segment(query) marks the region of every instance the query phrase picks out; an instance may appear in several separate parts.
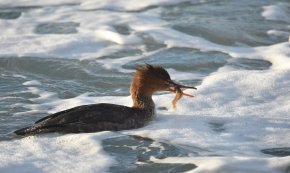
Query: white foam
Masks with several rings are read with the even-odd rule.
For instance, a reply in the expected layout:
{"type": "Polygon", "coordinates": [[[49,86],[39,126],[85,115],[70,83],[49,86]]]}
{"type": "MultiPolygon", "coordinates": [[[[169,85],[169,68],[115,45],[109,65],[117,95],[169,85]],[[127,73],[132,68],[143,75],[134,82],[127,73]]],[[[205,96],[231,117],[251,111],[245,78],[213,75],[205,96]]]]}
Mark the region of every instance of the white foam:
{"type": "Polygon", "coordinates": [[[12,173],[13,172],[28,172],[32,173],[47,172],[54,172],[58,173],[63,172],[106,172],[109,165],[113,164],[114,160],[106,154],[104,153],[99,140],[110,137],[115,135],[107,131],[102,133],[94,134],[86,134],[64,135],[61,136],[52,134],[40,137],[35,136],[27,137],[22,139],[4,142],[0,142],[0,147],[1,151],[0,156],[1,159],[0,164],[0,172],[12,173]]]}
{"type": "Polygon", "coordinates": [[[276,173],[285,172],[290,162],[290,157],[280,158],[271,158],[249,157],[194,157],[168,157],[170,158],[161,159],[151,158],[150,160],[156,163],[182,163],[195,164],[199,167],[189,172],[198,173],[205,173],[203,172],[212,173],[220,172],[227,173],[242,173],[246,172],[257,173],[276,173]]]}
{"type": "Polygon", "coordinates": [[[127,18],[132,15],[117,13],[103,12],[99,12],[99,14],[89,11],[78,11],[76,6],[67,7],[47,7],[25,11],[21,16],[21,17],[15,20],[0,20],[1,35],[0,40],[0,55],[5,56],[33,56],[50,57],[73,58],[81,59],[104,56],[118,50],[121,48],[107,41],[109,40],[119,44],[134,44],[141,41],[136,35],[123,36],[117,33],[106,31],[100,32],[103,26],[109,27],[127,18]],[[34,32],[37,26],[43,23],[65,23],[67,22],[74,22],[81,25],[75,28],[79,32],[75,34],[38,34],[34,32]]]}
{"type": "Polygon", "coordinates": [[[108,1],[96,0],[87,0],[81,4],[81,8],[84,9],[88,10],[89,9],[108,9],[115,10],[130,11],[134,11],[143,9],[151,6],[155,6],[162,5],[162,6],[167,5],[172,5],[177,4],[183,2],[204,2],[201,0],[181,0],[177,1],[173,0],[148,0],[136,3],[136,1],[134,0],[127,0],[125,3],[122,1],[106,0],[108,1]]]}
{"type": "Polygon", "coordinates": [[[139,44],[141,43],[141,39],[134,35],[122,35],[117,33],[113,31],[107,30],[97,30],[96,32],[97,36],[106,40],[111,41],[118,44],[125,45],[135,44],[139,44]]]}
{"type": "MultiPolygon", "coordinates": [[[[266,6],[263,7],[263,11],[261,15],[266,19],[268,20],[277,21],[281,21],[290,24],[290,4],[286,2],[279,2],[274,5],[270,5],[266,6]]],[[[267,34],[270,35],[278,37],[284,37],[285,39],[286,40],[290,38],[289,35],[290,37],[289,25],[281,30],[273,29],[268,31],[267,34]]]]}
{"type": "MultiPolygon", "coordinates": [[[[289,51],[288,46],[274,45],[267,48],[272,55],[263,50],[269,57],[273,56],[273,59],[283,55],[283,62],[288,65],[282,65],[267,71],[220,71],[213,74],[205,79],[196,92],[192,92],[196,96],[192,99],[188,98],[183,98],[178,105],[178,112],[166,113],[162,112],[159,117],[160,119],[153,125],[142,130],[135,131],[139,135],[170,140],[177,142],[201,146],[224,148],[231,148],[231,152],[235,151],[238,153],[242,151],[250,153],[260,147],[286,146],[290,145],[290,140],[276,140],[277,138],[286,139],[290,138],[289,133],[290,122],[288,118],[290,109],[286,106],[290,97],[289,92],[290,78],[289,51]],[[208,123],[211,122],[216,122],[226,129],[224,133],[218,134],[213,131],[208,123]],[[275,127],[276,131],[271,134],[266,127],[275,127]]],[[[173,96],[159,96],[155,102],[170,105],[170,101],[173,96]]]]}
{"type": "MultiPolygon", "coordinates": [[[[199,167],[193,171],[202,172],[209,163],[212,172],[230,172],[234,170],[240,171],[259,172],[258,170],[266,172],[283,172],[289,164],[289,158],[267,158],[259,150],[266,148],[290,146],[290,129],[289,112],[290,96],[289,92],[290,80],[290,66],[275,66],[277,67],[263,71],[219,71],[206,78],[196,91],[187,90],[186,92],[195,95],[194,99],[183,97],[178,103],[177,111],[171,109],[167,111],[157,110],[157,118],[148,125],[140,129],[124,131],[121,133],[138,135],[172,143],[202,148],[224,157],[184,158],[173,158],[179,160],[186,164],[188,159],[199,167]]],[[[8,142],[0,143],[3,152],[0,156],[4,160],[1,169],[7,171],[19,170],[19,165],[32,172],[39,168],[44,172],[56,171],[54,164],[60,160],[67,160],[66,164],[77,170],[89,172],[96,169],[101,171],[105,168],[96,168],[94,160],[104,156],[98,143],[100,139],[93,137],[103,133],[85,134],[48,137],[34,137],[8,142]],[[94,146],[94,153],[83,156],[87,151],[88,145],[94,146]],[[72,165],[85,158],[84,165],[72,165]],[[76,157],[71,157],[75,150],[78,150],[76,157]],[[34,146],[23,150],[28,145],[34,146]],[[10,157],[11,153],[16,156],[10,157]]],[[[130,97],[92,97],[87,93],[74,98],[64,100],[60,99],[47,97],[39,100],[33,109],[38,110],[47,109],[50,113],[55,112],[79,105],[104,102],[127,105],[131,105],[130,97]]],[[[153,96],[157,107],[163,106],[170,107],[174,96],[171,94],[153,96]]],[[[267,47],[273,55],[283,55],[289,59],[287,44],[279,44],[267,47]]],[[[105,167],[113,162],[105,156],[105,167]]],[[[30,88],[36,94],[46,93],[30,88]]],[[[169,158],[163,162],[173,162],[169,158]]]]}
{"type": "MultiPolygon", "coordinates": [[[[290,145],[290,141],[286,140],[276,140],[277,138],[288,139],[290,123],[288,117],[290,110],[287,106],[289,103],[290,65],[286,66],[287,55],[289,58],[289,43],[285,43],[257,49],[271,57],[284,56],[284,66],[281,65],[266,71],[225,71],[221,70],[204,79],[203,83],[199,86],[197,91],[185,91],[196,96],[193,98],[184,98],[179,101],[178,106],[178,111],[159,111],[157,120],[153,122],[148,126],[137,130],[129,131],[127,133],[149,137],[154,139],[167,140],[173,142],[190,144],[196,146],[212,148],[214,150],[218,148],[230,149],[231,153],[236,154],[241,152],[253,155],[259,153],[256,148],[267,147],[280,147],[290,145]],[[225,131],[219,134],[211,128],[211,123],[219,123],[225,131]],[[275,129],[269,131],[270,127],[275,129]]],[[[116,104],[131,105],[130,97],[92,97],[87,93],[74,98],[63,100],[62,99],[46,97],[45,92],[34,91],[38,93],[45,93],[39,98],[45,98],[35,100],[38,104],[38,109],[43,109],[50,106],[50,112],[55,112],[83,104],[90,104],[100,102],[112,102],[116,104]]],[[[157,106],[163,106],[170,107],[174,95],[160,95],[154,97],[157,106]]]]}
{"type": "Polygon", "coordinates": [[[24,82],[23,85],[27,86],[31,86],[40,85],[42,84],[38,81],[36,80],[32,80],[30,81],[24,82]]]}
{"type": "Polygon", "coordinates": [[[149,52],[145,51],[144,52],[143,46],[139,48],[142,50],[143,50],[143,53],[141,55],[131,56],[124,57],[116,59],[105,59],[97,60],[97,62],[102,63],[105,68],[110,69],[116,69],[121,72],[126,73],[134,72],[133,70],[125,69],[122,68],[122,66],[130,62],[138,60],[151,56],[164,50],[164,48],[159,49],[154,51],[149,52]]]}
{"type": "MultiPolygon", "coordinates": [[[[121,25],[130,28],[131,23],[137,23],[141,22],[146,23],[150,23],[153,25],[160,25],[165,22],[160,22],[158,15],[142,14],[135,15],[137,14],[109,11],[97,11],[79,10],[78,6],[56,6],[50,7],[45,5],[54,5],[48,1],[25,1],[25,3],[11,3],[7,1],[2,1],[0,4],[11,6],[17,5],[22,6],[31,6],[28,4],[40,5],[44,5],[44,7],[27,10],[22,12],[21,16],[17,19],[13,20],[0,20],[1,35],[0,38],[0,56],[33,56],[50,57],[73,58],[79,59],[96,58],[107,55],[119,50],[126,49],[125,45],[137,46],[137,49],[143,41],[143,39],[139,37],[139,34],[133,30],[127,35],[116,32],[114,28],[115,25],[121,25]],[[69,22],[74,22],[77,33],[69,34],[56,34],[52,33],[44,34],[39,34],[35,32],[37,27],[41,24],[53,24],[66,23],[69,22]]],[[[85,1],[84,3],[92,2],[102,5],[110,5],[110,3],[105,1],[85,1]]],[[[115,4],[122,4],[125,6],[129,6],[130,2],[122,2],[112,3],[115,4]]],[[[155,1],[159,4],[166,4],[166,1],[155,1]]],[[[64,4],[68,1],[61,1],[54,4],[64,4]]],[[[153,2],[152,0],[150,3],[144,4],[146,6],[150,6],[153,2]]],[[[72,3],[78,3],[78,1],[72,1],[72,3]]],[[[133,3],[136,4],[143,4],[141,3],[133,3]]]]}
{"type": "Polygon", "coordinates": [[[285,2],[281,2],[274,5],[264,6],[263,9],[262,16],[269,20],[274,20],[279,21],[290,22],[290,4],[285,2]]]}
{"type": "Polygon", "coordinates": [[[189,80],[198,79],[202,77],[201,75],[190,73],[185,72],[181,72],[171,68],[167,69],[167,70],[171,76],[172,79],[177,81],[180,80],[189,80]]]}
{"type": "MultiPolygon", "coordinates": [[[[101,57],[123,49],[134,48],[141,50],[143,54],[124,58],[97,60],[109,69],[116,69],[122,72],[132,72],[122,68],[124,64],[147,57],[151,55],[172,47],[181,47],[197,49],[201,51],[216,51],[225,53],[235,58],[263,59],[272,63],[271,69],[261,71],[231,70],[225,66],[204,79],[197,91],[188,90],[185,92],[195,95],[194,99],[183,97],[178,103],[178,109],[161,110],[157,110],[157,118],[147,126],[139,129],[125,131],[121,133],[144,136],[162,141],[206,149],[213,153],[224,157],[184,158],[168,158],[164,160],[151,160],[155,162],[166,162],[171,163],[175,160],[185,163],[191,162],[199,166],[194,172],[224,172],[238,171],[251,172],[284,172],[289,164],[289,157],[281,158],[269,158],[259,151],[265,148],[290,146],[290,107],[290,45],[289,41],[268,46],[250,47],[237,47],[220,45],[199,37],[190,35],[176,31],[166,26],[168,23],[160,19],[160,8],[138,13],[119,12],[125,10],[138,10],[157,5],[165,5],[179,3],[180,1],[167,0],[138,2],[128,1],[103,1],[93,0],[81,2],[77,1],[11,1],[1,0],[0,4],[7,5],[58,5],[66,3],[81,3],[81,7],[77,6],[52,8],[48,7],[25,11],[18,20],[0,20],[1,35],[0,40],[0,55],[40,55],[45,58],[49,56],[81,59],[101,57]],[[80,23],[77,34],[64,35],[50,34],[40,35],[33,32],[38,23],[61,22],[72,22],[80,23]],[[149,52],[142,45],[144,35],[168,47],[149,52]],[[114,25],[122,25],[129,28],[130,33],[126,35],[119,33],[114,29],[114,25]],[[116,11],[106,11],[101,9],[112,9],[116,11]],[[90,11],[85,9],[99,9],[90,11]]],[[[103,172],[115,162],[101,150],[100,140],[116,135],[108,132],[101,133],[69,135],[50,135],[39,137],[31,137],[5,142],[0,142],[0,172],[65,172],[103,172]]],[[[94,97],[87,93],[83,93],[74,98],[66,99],[60,99],[57,94],[39,89],[38,81],[29,81],[22,84],[28,86],[28,91],[38,96],[25,106],[32,110],[18,114],[23,117],[25,113],[46,112],[52,113],[80,105],[105,102],[131,106],[130,97],[94,97]]],[[[289,18],[284,16],[289,14],[283,3],[264,8],[263,16],[270,20],[282,20],[289,23],[289,18]]],[[[173,95],[169,94],[154,96],[157,107],[164,106],[170,108],[173,95]]],[[[196,77],[189,74],[169,69],[173,79],[187,80],[196,77]]]]}
{"type": "Polygon", "coordinates": [[[26,1],[20,0],[10,1],[4,0],[0,0],[0,5],[3,6],[7,6],[11,7],[17,6],[15,7],[24,6],[24,7],[31,6],[40,6],[55,5],[59,5],[68,4],[79,3],[82,1],[78,0],[61,0],[57,1],[41,0],[24,0],[26,1]]]}
{"type": "Polygon", "coordinates": [[[272,30],[270,30],[266,32],[268,33],[266,34],[280,37],[283,37],[287,39],[289,37],[290,33],[290,32],[286,31],[272,30]]]}
{"type": "Polygon", "coordinates": [[[149,0],[136,3],[136,1],[132,0],[122,1],[106,0],[108,1],[96,0],[84,0],[86,1],[78,0],[61,0],[57,1],[41,0],[16,0],[12,2],[10,1],[4,0],[0,0],[0,5],[3,6],[16,7],[21,6],[27,7],[32,6],[50,6],[65,5],[69,4],[76,5],[80,4],[80,8],[85,10],[100,9],[116,10],[120,11],[124,10],[125,11],[134,11],[143,9],[148,7],[161,5],[160,6],[172,5],[184,2],[207,2],[204,0],[181,0],[177,1],[173,0],[149,0]]]}
{"type": "Polygon", "coordinates": [[[159,28],[154,27],[154,28],[148,27],[151,29],[145,28],[147,29],[136,27],[135,29],[141,31],[139,32],[144,32],[150,35],[157,41],[163,44],[165,44],[169,47],[179,47],[199,49],[201,51],[216,51],[225,53],[229,55],[234,58],[262,59],[269,60],[272,64],[272,68],[283,68],[283,67],[287,68],[289,65],[289,54],[290,50],[289,49],[290,45],[289,42],[281,43],[269,46],[251,47],[240,47],[226,46],[213,43],[201,37],[191,36],[171,29],[159,27],[159,28]]]}

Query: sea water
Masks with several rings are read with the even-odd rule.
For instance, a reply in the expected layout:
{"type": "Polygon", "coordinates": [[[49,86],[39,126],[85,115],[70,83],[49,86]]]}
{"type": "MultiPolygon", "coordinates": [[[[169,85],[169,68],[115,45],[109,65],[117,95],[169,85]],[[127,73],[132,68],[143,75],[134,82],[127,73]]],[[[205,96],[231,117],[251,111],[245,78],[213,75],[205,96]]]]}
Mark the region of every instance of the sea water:
{"type": "Polygon", "coordinates": [[[147,0],[140,1],[128,0],[61,0],[57,1],[41,0],[14,1],[0,0],[0,164],[0,172],[186,172],[203,173],[208,172],[245,173],[290,173],[290,167],[290,2],[286,0],[147,0]],[[163,92],[154,95],[157,117],[144,128],[117,132],[104,132],[84,134],[50,134],[16,138],[12,131],[32,124],[37,120],[52,113],[80,105],[106,102],[131,106],[129,87],[136,65],[145,63],[160,65],[167,69],[172,79],[183,84],[197,86],[197,91],[188,90],[184,92],[194,94],[193,98],[184,97],[178,102],[176,110],[172,108],[171,102],[175,95],[163,92]]]}

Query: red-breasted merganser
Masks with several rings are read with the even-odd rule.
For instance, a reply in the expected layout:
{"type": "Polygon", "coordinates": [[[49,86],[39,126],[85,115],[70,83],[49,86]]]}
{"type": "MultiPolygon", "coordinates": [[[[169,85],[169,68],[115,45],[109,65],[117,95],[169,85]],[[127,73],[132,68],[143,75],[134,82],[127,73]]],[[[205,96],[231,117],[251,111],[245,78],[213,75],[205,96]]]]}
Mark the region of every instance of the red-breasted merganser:
{"type": "Polygon", "coordinates": [[[133,102],[133,107],[105,103],[86,105],[76,107],[52,114],[36,121],[34,125],[14,131],[18,135],[31,135],[41,133],[55,132],[68,133],[83,133],[88,132],[111,131],[125,130],[139,128],[144,126],[154,117],[155,111],[155,106],[152,97],[153,93],[160,91],[165,91],[180,92],[180,88],[187,88],[196,89],[195,87],[183,86],[172,81],[167,71],[163,68],[159,66],[153,66],[148,64],[136,67],[136,72],[131,83],[130,91],[133,102]]]}

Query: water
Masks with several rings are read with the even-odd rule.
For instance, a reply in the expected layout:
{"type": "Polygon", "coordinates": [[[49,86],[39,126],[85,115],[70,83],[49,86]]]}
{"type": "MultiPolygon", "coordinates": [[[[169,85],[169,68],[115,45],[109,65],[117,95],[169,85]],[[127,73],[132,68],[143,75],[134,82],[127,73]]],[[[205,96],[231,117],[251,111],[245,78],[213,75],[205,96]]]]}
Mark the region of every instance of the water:
{"type": "Polygon", "coordinates": [[[133,1],[117,1],[79,0],[53,2],[47,1],[12,2],[3,0],[0,4],[0,145],[1,152],[0,172],[18,172],[22,170],[30,172],[122,172],[272,172],[289,172],[290,122],[289,116],[290,54],[289,38],[290,34],[290,3],[286,0],[253,0],[249,1],[227,0],[214,0],[200,1],[196,0],[172,1],[146,1],[137,3],[133,1]],[[131,106],[129,88],[132,75],[136,65],[145,63],[158,64],[167,69],[173,80],[184,84],[197,86],[198,91],[187,91],[196,97],[179,100],[177,111],[172,109],[171,102],[174,96],[165,92],[157,93],[154,99],[157,106],[157,118],[144,128],[116,133],[110,132],[70,135],[53,134],[33,137],[19,138],[13,135],[13,131],[33,123],[37,120],[52,113],[83,104],[106,102],[131,106]],[[67,160],[60,171],[55,164],[60,160],[67,160]],[[209,170],[206,165],[211,165],[209,170]]]}

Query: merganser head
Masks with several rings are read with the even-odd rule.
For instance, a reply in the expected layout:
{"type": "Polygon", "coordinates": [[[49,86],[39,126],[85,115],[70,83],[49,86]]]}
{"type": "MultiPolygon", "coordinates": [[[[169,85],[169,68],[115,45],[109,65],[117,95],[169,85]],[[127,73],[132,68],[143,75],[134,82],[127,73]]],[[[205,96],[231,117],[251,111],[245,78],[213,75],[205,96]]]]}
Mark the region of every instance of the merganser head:
{"type": "Polygon", "coordinates": [[[172,81],[168,72],[163,68],[159,66],[154,66],[147,64],[145,65],[139,66],[136,68],[136,72],[133,78],[131,85],[131,93],[132,95],[136,95],[151,96],[154,92],[161,91],[170,91],[175,93],[176,92],[176,88],[184,88],[197,89],[194,87],[181,85],[176,83],[172,81]]]}

